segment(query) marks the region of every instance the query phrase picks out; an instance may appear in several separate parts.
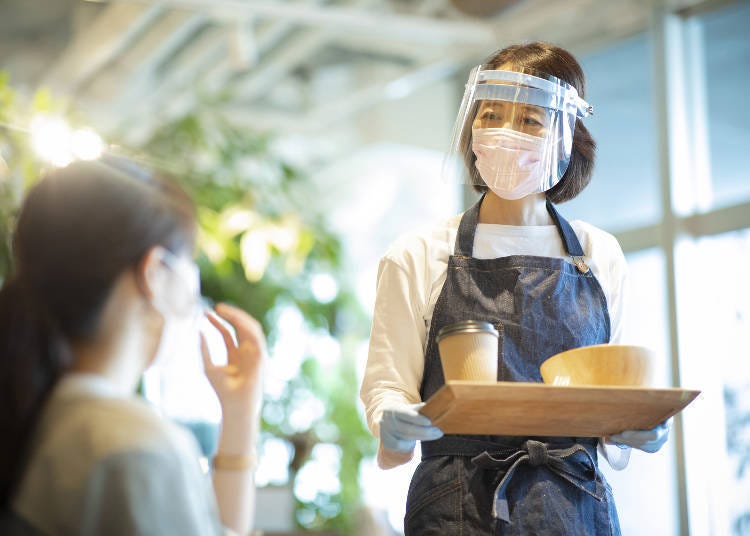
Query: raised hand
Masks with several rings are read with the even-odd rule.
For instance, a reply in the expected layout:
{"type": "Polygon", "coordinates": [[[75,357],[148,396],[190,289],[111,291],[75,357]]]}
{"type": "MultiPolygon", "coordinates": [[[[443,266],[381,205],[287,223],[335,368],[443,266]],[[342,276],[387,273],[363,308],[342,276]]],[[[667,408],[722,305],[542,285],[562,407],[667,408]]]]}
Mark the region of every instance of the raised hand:
{"type": "Polygon", "coordinates": [[[205,337],[201,333],[201,350],[205,373],[219,399],[225,418],[229,415],[252,415],[258,412],[262,395],[262,367],[267,354],[265,337],[258,321],[241,309],[225,304],[218,304],[214,311],[207,314],[208,321],[220,332],[227,350],[227,364],[216,366],[211,359],[205,337]],[[236,343],[231,333],[219,320],[217,316],[229,323],[234,328],[236,335],[236,343]]]}

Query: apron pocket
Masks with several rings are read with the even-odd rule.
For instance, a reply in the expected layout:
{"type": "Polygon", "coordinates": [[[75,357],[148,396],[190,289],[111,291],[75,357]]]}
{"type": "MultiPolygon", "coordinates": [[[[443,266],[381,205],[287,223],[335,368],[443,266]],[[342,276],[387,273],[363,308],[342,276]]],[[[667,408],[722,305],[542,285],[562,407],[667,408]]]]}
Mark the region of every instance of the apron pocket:
{"type": "Polygon", "coordinates": [[[436,456],[425,460],[421,462],[414,474],[407,498],[407,504],[404,525],[406,535],[449,534],[460,527],[463,489],[460,464],[460,459],[452,456],[436,456]]]}

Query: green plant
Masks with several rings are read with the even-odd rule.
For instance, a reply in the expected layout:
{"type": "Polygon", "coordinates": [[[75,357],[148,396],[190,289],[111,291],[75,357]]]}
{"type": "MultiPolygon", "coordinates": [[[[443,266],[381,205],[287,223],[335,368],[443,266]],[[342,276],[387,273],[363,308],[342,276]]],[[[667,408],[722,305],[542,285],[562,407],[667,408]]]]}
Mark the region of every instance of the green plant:
{"type": "Polygon", "coordinates": [[[25,99],[17,94],[10,85],[8,73],[0,70],[0,282],[11,270],[11,246],[10,242],[14,221],[25,191],[36,181],[47,164],[37,157],[32,149],[29,130],[32,119],[36,114],[63,114],[67,107],[65,102],[59,99],[54,99],[48,91],[42,88],[36,91],[29,99],[25,99]]]}
{"type": "MultiPolygon", "coordinates": [[[[140,150],[153,165],[166,167],[172,175],[182,179],[198,204],[201,232],[199,240],[203,292],[214,299],[236,303],[262,321],[272,347],[279,337],[275,323],[279,309],[294,307],[302,314],[307,331],[322,331],[340,340],[343,355],[350,355],[354,346],[366,336],[367,327],[354,295],[344,287],[329,301],[319,301],[312,290],[313,279],[320,274],[340,274],[344,266],[340,240],[327,228],[325,217],[312,201],[320,195],[302,171],[274,151],[272,138],[239,129],[213,111],[210,102],[201,109],[159,128],[140,150]]],[[[357,381],[352,359],[344,358],[325,369],[310,355],[301,364],[300,373],[287,383],[281,393],[266,399],[263,426],[266,433],[287,440],[295,449],[290,465],[290,478],[293,482],[317,443],[338,445],[341,456],[339,466],[340,491],[331,494],[321,493],[313,501],[299,502],[297,521],[306,528],[352,531],[353,516],[359,504],[359,463],[374,452],[373,440],[363,425],[357,409],[357,381]],[[326,412],[306,427],[292,426],[290,417],[300,404],[308,403],[311,397],[321,402],[326,412]]],[[[271,359],[284,359],[284,355],[274,355],[271,359]]]]}
{"type": "MultiPolygon", "coordinates": [[[[8,85],[8,74],[0,71],[0,122],[2,134],[0,138],[0,281],[11,271],[11,231],[18,207],[25,187],[33,181],[38,164],[33,157],[28,138],[25,134],[6,126],[18,120],[19,110],[29,108],[19,103],[16,94],[8,85]]],[[[28,120],[25,116],[22,120],[28,120]]]]}
{"type": "MultiPolygon", "coordinates": [[[[352,351],[366,336],[368,325],[342,274],[345,266],[340,239],[328,228],[325,215],[313,203],[318,193],[304,172],[274,150],[274,139],[237,128],[214,112],[210,100],[189,114],[160,126],[141,147],[119,151],[175,178],[191,193],[198,207],[199,233],[198,242],[203,294],[215,300],[233,303],[248,311],[263,324],[271,349],[280,342],[279,317],[286,310],[298,311],[303,320],[298,336],[321,335],[337,341],[343,357],[321,364],[311,351],[302,357],[298,373],[284,382],[264,401],[263,438],[280,438],[293,447],[288,476],[292,485],[317,445],[334,445],[338,455],[338,489],[324,491],[297,501],[296,523],[303,528],[355,534],[354,519],[360,501],[359,466],[362,459],[373,454],[375,443],[363,425],[357,407],[357,383],[352,351]],[[308,422],[294,422],[293,413],[313,400],[323,409],[308,422]],[[313,282],[321,277],[337,281],[339,291],[327,296],[315,296],[313,282]]],[[[10,270],[9,238],[13,220],[24,190],[38,177],[42,167],[31,150],[27,135],[5,129],[0,153],[7,163],[9,179],[1,182],[0,220],[0,278],[10,270]]],[[[7,84],[7,77],[0,77],[0,120],[28,121],[34,106],[22,106],[7,84]]],[[[286,356],[272,353],[270,360],[283,367],[286,356]]]]}

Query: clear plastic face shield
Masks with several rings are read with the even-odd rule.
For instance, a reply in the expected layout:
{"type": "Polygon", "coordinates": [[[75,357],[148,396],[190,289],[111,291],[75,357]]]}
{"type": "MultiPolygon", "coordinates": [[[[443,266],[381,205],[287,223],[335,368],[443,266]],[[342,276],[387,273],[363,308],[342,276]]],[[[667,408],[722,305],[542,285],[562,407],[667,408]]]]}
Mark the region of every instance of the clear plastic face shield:
{"type": "Polygon", "coordinates": [[[498,195],[507,199],[516,199],[548,190],[557,184],[569,165],[576,119],[591,115],[593,111],[591,106],[578,96],[576,89],[563,81],[545,74],[528,70],[514,71],[500,70],[484,65],[476,67],[471,71],[454,129],[450,149],[444,163],[443,174],[445,179],[473,185],[486,185],[498,195]]]}

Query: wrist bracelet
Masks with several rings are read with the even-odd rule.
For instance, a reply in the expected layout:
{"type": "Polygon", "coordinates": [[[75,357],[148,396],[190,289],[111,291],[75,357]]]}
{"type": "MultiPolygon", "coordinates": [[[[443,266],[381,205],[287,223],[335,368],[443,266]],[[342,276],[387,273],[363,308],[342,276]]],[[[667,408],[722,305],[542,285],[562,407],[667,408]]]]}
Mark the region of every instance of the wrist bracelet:
{"type": "Polygon", "coordinates": [[[214,470],[228,470],[233,471],[252,470],[256,469],[257,461],[255,454],[234,455],[230,455],[216,454],[212,460],[212,466],[214,470]]]}

